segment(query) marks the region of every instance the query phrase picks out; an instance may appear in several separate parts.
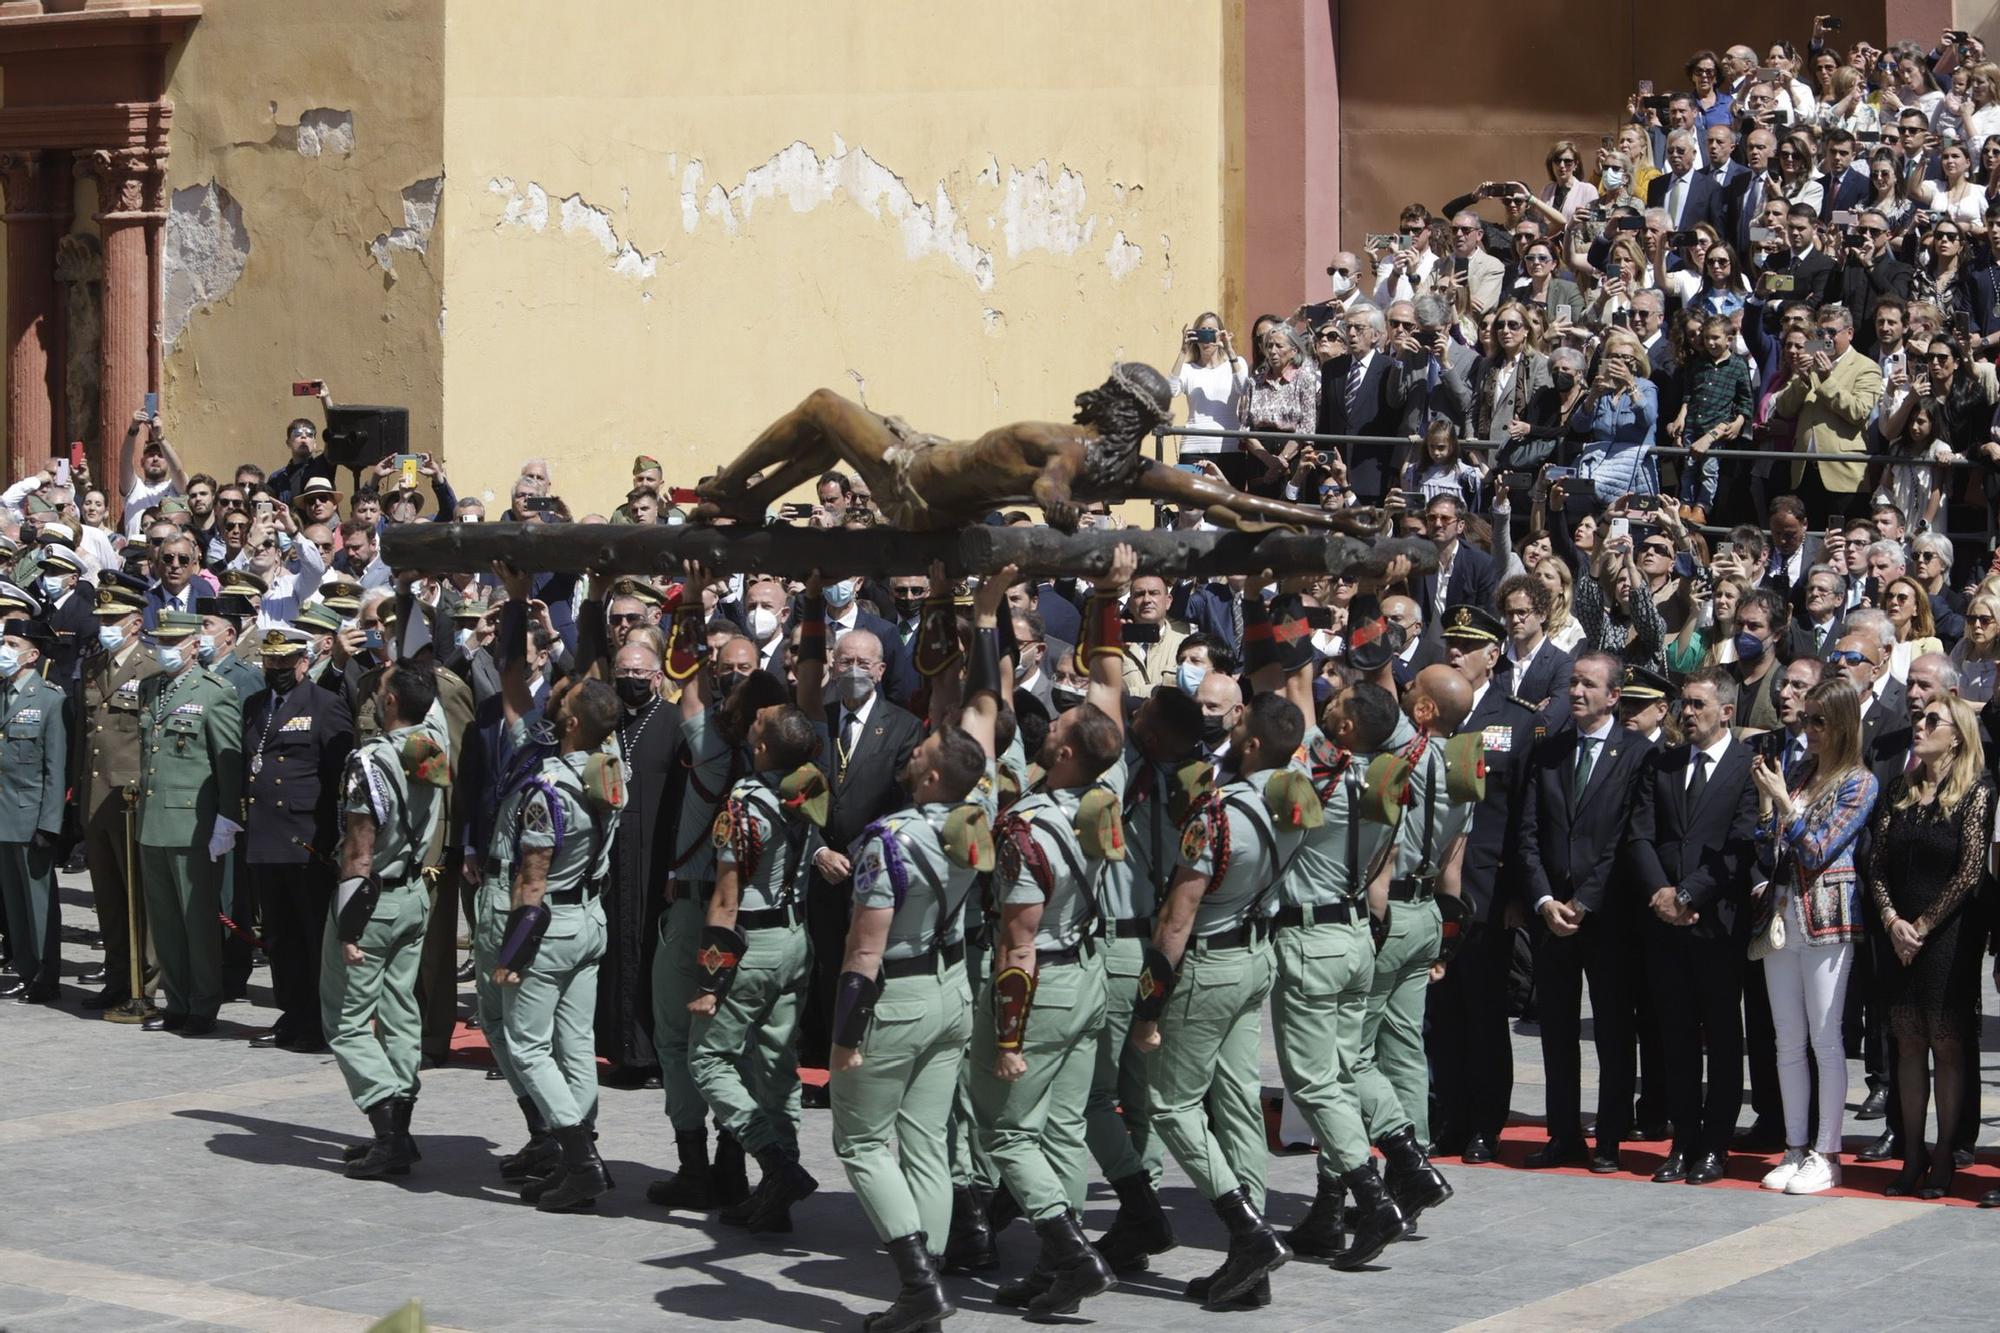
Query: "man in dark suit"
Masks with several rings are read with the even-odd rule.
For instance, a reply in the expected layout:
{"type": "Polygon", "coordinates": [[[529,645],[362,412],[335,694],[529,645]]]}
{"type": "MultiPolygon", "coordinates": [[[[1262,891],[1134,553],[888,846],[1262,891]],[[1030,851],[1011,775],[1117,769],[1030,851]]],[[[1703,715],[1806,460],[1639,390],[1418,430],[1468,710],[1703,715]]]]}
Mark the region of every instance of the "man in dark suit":
{"type": "Polygon", "coordinates": [[[1845,583],[1842,574],[1826,566],[1809,567],[1805,584],[1803,609],[1792,621],[1788,630],[1782,655],[1787,662],[1804,657],[1819,661],[1845,633],[1841,610],[1845,594],[1845,583]]]}
{"type": "Polygon", "coordinates": [[[196,597],[210,594],[210,584],[195,582],[196,576],[200,571],[199,557],[192,539],[181,534],[170,537],[151,552],[150,557],[156,581],[148,591],[145,612],[145,625],[149,631],[154,627],[160,610],[167,609],[193,614],[196,597]]]}
{"type": "Polygon", "coordinates": [[[1657,1183],[1707,1184],[1722,1177],[1742,1095],[1743,1057],[1741,997],[1748,928],[1747,893],[1749,869],[1754,863],[1757,804],[1749,748],[1731,737],[1737,689],[1735,679],[1719,668],[1707,668],[1692,675],[1682,688],[1682,721],[1690,742],[1654,754],[1635,800],[1630,845],[1643,931],[1646,980],[1661,1024],[1667,1072],[1667,1109],[1676,1129],[1672,1152],[1651,1178],[1657,1183]]]}
{"type": "Polygon", "coordinates": [[[1611,883],[1652,747],[1644,737],[1621,728],[1617,716],[1623,665],[1611,654],[1590,651],[1575,661],[1570,688],[1572,728],[1539,747],[1528,778],[1520,832],[1524,900],[1537,920],[1535,970],[1547,1091],[1548,1142],[1525,1162],[1535,1168],[1579,1163],[1587,1156],[1580,1109],[1580,995],[1587,976],[1600,1072],[1596,1150],[1587,1157],[1593,1174],[1619,1171],[1619,1149],[1631,1126],[1635,1080],[1631,978],[1625,975],[1627,894],[1611,883]]]}
{"type": "Polygon", "coordinates": [[[1749,234],[1750,227],[1759,225],[1764,203],[1777,192],[1769,174],[1776,147],[1776,137],[1769,128],[1759,127],[1745,136],[1743,143],[1745,173],[1732,181],[1724,197],[1724,234],[1734,248],[1739,260],[1747,266],[1752,252],[1749,234]]]}
{"type": "Polygon", "coordinates": [[[1702,169],[1700,146],[1692,132],[1677,130],[1666,136],[1667,169],[1647,186],[1647,208],[1665,208],[1672,230],[1686,230],[1701,222],[1717,223],[1721,214],[1721,193],[1713,176],[1702,169]]]}
{"type": "Polygon", "coordinates": [[[1836,212],[1853,211],[1866,202],[1871,192],[1868,172],[1855,166],[1856,141],[1852,132],[1842,128],[1834,128],[1827,133],[1822,148],[1822,192],[1821,219],[1830,221],[1836,212]]]}
{"type": "Polygon", "coordinates": [[[1915,271],[1911,265],[1895,257],[1889,246],[1890,233],[1885,215],[1868,209],[1858,213],[1855,226],[1844,243],[1842,263],[1834,281],[1833,294],[1855,317],[1855,347],[1872,357],[1880,351],[1875,317],[1877,305],[1886,297],[1894,296],[1906,301],[1911,297],[1915,271]]]}
{"type": "MultiPolygon", "coordinates": [[[[900,782],[901,772],[924,735],[919,720],[883,696],[887,667],[880,637],[864,627],[835,638],[828,604],[828,676],[833,688],[833,703],[824,706],[826,740],[820,763],[831,784],[829,811],[820,835],[823,846],[813,853],[806,917],[814,957],[799,1035],[799,1060],[807,1067],[826,1068],[835,998],[842,967],[851,895],[851,868],[846,851],[872,821],[910,804],[900,782]]],[[[812,717],[822,713],[819,699],[807,700],[804,694],[819,687],[801,676],[801,707],[812,717]]]]}
{"type": "Polygon", "coordinates": [[[864,630],[875,636],[885,668],[881,683],[882,691],[891,703],[906,704],[917,692],[918,680],[911,650],[905,645],[894,624],[882,617],[860,609],[855,604],[859,580],[843,579],[828,582],[824,593],[827,641],[831,651],[845,635],[856,630],[864,630]]]}
{"type": "Polygon", "coordinates": [[[260,910],[268,946],[274,1006],[281,1012],[274,1027],[250,1043],[308,1052],[324,1049],[319,995],[321,940],[335,878],[332,859],[338,839],[334,817],[340,782],[355,736],[355,722],[342,697],[306,679],[307,634],[273,627],[258,642],[265,689],[249,697],[244,709],[245,820],[242,873],[260,910]]]}
{"type": "Polygon", "coordinates": [[[1732,196],[1740,195],[1741,184],[1750,174],[1749,168],[1736,159],[1737,131],[1732,123],[1705,125],[1703,132],[1706,153],[1704,171],[1716,184],[1718,203],[1714,223],[1726,238],[1729,233],[1726,225],[1733,219],[1728,205],[1732,196]]]}
{"type": "Polygon", "coordinates": [[[1473,686],[1473,705],[1458,733],[1480,735],[1486,766],[1485,795],[1474,811],[1461,861],[1458,891],[1467,911],[1462,944],[1431,993],[1425,1044],[1432,1072],[1433,1137],[1445,1152],[1457,1152],[1469,1163],[1491,1162],[1511,1101],[1513,1070],[1507,1015],[1507,988],[1514,933],[1505,922],[1508,897],[1498,884],[1504,869],[1518,865],[1520,814],[1532,752],[1542,730],[1532,707],[1512,695],[1493,676],[1503,635],[1499,619],[1479,607],[1452,608],[1443,643],[1447,661],[1473,686]]]}
{"type": "Polygon", "coordinates": [[[51,543],[43,549],[37,588],[32,591],[42,599],[42,620],[52,637],[47,678],[74,698],[79,680],[79,664],[83,656],[97,648],[96,586],[79,576],[81,563],[73,548],[51,543]]]}
{"type": "Polygon", "coordinates": [[[1440,639],[1445,609],[1464,603],[1492,610],[1496,582],[1492,558],[1463,540],[1465,524],[1460,500],[1447,492],[1432,496],[1424,507],[1426,533],[1438,549],[1437,570],[1419,577],[1414,594],[1424,617],[1426,638],[1440,639]]]}
{"type": "Polygon", "coordinates": [[[1784,224],[1789,250],[1773,256],[1766,269],[1761,288],[1767,295],[1782,292],[1782,283],[1772,283],[1772,275],[1788,276],[1792,284],[1788,299],[1810,301],[1816,305],[1827,304],[1835,285],[1837,270],[1834,261],[1816,247],[1818,215],[1809,205],[1797,204],[1790,209],[1784,224]]]}
{"type": "Polygon", "coordinates": [[[1496,686],[1535,709],[1542,729],[1551,733],[1561,728],[1569,713],[1569,682],[1574,659],[1570,653],[1556,646],[1545,634],[1546,623],[1553,610],[1553,595],[1544,583],[1530,575],[1519,575],[1502,582],[1496,596],[1506,637],[1495,672],[1496,686]]]}
{"type": "MultiPolygon", "coordinates": [[[[1371,303],[1355,303],[1344,316],[1349,350],[1322,362],[1316,431],[1323,434],[1394,435],[1399,433],[1402,381],[1393,356],[1380,348],[1387,328],[1384,313],[1371,303]]],[[[1350,489],[1367,503],[1379,500],[1390,484],[1391,452],[1385,447],[1357,446],[1344,449],[1348,461],[1350,489]]]]}

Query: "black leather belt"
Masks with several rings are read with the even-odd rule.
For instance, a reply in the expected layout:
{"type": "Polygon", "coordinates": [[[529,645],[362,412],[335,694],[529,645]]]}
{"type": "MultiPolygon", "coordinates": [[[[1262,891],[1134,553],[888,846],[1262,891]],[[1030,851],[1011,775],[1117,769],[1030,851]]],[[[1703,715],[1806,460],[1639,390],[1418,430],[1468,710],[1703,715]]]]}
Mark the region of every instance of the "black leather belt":
{"type": "Polygon", "coordinates": [[[551,905],[575,905],[596,899],[599,894],[586,888],[581,888],[549,892],[544,895],[544,903],[551,905]]]}
{"type": "Polygon", "coordinates": [[[1311,906],[1290,906],[1281,908],[1274,918],[1274,926],[1279,929],[1305,927],[1320,924],[1349,924],[1355,920],[1355,911],[1352,902],[1342,901],[1334,903],[1311,906]]]}
{"type": "Polygon", "coordinates": [[[670,881],[667,887],[667,899],[670,904],[682,901],[700,901],[706,898],[712,887],[706,884],[682,881],[670,881]]]}
{"type": "Polygon", "coordinates": [[[1236,928],[1196,939],[1196,945],[1203,953],[1251,946],[1268,938],[1270,928],[1265,920],[1248,921],[1236,928]]]}
{"type": "Polygon", "coordinates": [[[737,913],[737,927],[743,931],[793,927],[800,924],[801,918],[795,907],[788,906],[779,908],[737,913]]]}
{"type": "Polygon", "coordinates": [[[1110,923],[1110,934],[1117,939],[1150,938],[1153,932],[1153,921],[1149,918],[1123,918],[1110,923]]]}
{"type": "Polygon", "coordinates": [[[965,946],[958,941],[942,945],[936,952],[914,957],[883,961],[881,975],[885,980],[917,976],[932,975],[948,967],[961,963],[965,956],[965,946]]]}
{"type": "Polygon", "coordinates": [[[1388,898],[1394,901],[1415,902],[1426,901],[1435,896],[1435,881],[1416,878],[1392,880],[1388,890],[1388,898]]]}

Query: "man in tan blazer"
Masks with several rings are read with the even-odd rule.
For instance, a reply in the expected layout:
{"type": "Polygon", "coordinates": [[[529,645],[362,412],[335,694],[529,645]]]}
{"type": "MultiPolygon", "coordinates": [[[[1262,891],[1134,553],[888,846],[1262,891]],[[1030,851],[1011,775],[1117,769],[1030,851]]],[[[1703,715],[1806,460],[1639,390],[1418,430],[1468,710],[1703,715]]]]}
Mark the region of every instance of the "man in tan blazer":
{"type": "Polygon", "coordinates": [[[1796,418],[1791,486],[1807,507],[1809,523],[1817,529],[1831,514],[1852,512],[1867,466],[1857,458],[1866,452],[1865,426],[1883,390],[1883,377],[1874,359],[1854,350],[1852,316],[1842,305],[1822,306],[1817,315],[1815,338],[1827,344],[1825,349],[1808,352],[1796,344],[1796,335],[1787,334],[1786,353],[1791,362],[1793,376],[1774,404],[1777,415],[1796,418]],[[1809,461],[1811,456],[1856,456],[1853,462],[1809,461]]]}

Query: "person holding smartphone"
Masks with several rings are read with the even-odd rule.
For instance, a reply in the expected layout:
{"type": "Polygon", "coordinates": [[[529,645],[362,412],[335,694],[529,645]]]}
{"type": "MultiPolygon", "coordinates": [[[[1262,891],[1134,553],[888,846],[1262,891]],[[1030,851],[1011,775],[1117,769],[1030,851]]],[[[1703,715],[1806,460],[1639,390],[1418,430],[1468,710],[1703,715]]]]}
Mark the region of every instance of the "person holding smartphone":
{"type": "Polygon", "coordinates": [[[1659,491],[1657,467],[1651,455],[1658,422],[1658,390],[1650,379],[1650,362],[1637,336],[1623,327],[1606,330],[1586,409],[1591,423],[1591,443],[1578,458],[1579,468],[1586,467],[1599,499],[1608,504],[1626,493],[1659,491]]]}
{"type": "MultiPolygon", "coordinates": [[[[1240,407],[1250,388],[1250,367],[1236,351],[1232,337],[1215,311],[1205,311],[1183,333],[1183,338],[1168,382],[1173,395],[1186,399],[1188,427],[1235,430],[1241,427],[1240,407]]],[[[1214,461],[1230,485],[1241,488],[1250,472],[1240,439],[1182,437],[1178,445],[1181,462],[1214,461]]]]}

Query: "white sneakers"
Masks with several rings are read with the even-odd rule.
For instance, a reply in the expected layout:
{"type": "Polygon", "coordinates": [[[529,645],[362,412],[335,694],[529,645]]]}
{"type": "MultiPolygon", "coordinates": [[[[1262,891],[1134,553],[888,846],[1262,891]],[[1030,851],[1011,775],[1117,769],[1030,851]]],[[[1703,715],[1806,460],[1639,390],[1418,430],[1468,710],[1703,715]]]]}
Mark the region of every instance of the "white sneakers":
{"type": "Polygon", "coordinates": [[[1839,1164],[1815,1150],[1789,1147],[1780,1161],[1761,1181],[1761,1188],[1772,1191],[1781,1191],[1789,1195],[1808,1195],[1822,1192],[1839,1186],[1841,1175],[1839,1164]]]}

